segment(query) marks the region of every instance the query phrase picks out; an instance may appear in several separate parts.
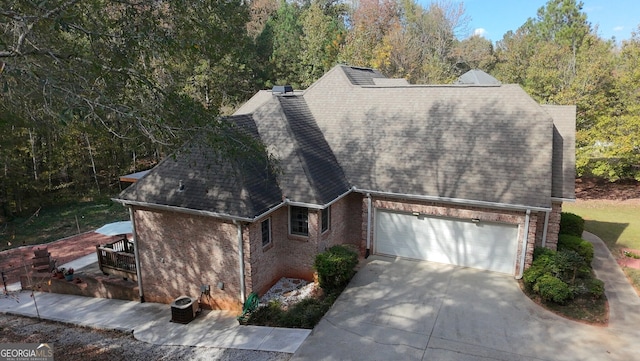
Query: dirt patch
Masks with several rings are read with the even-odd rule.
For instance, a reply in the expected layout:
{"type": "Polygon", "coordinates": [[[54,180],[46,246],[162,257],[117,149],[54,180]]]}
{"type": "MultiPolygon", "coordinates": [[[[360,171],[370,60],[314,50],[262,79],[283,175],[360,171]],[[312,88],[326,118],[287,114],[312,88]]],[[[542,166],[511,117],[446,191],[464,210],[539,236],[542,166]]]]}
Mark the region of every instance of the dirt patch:
{"type": "Polygon", "coordinates": [[[55,360],[78,361],[90,360],[107,361],[132,360],[136,361],[159,360],[169,361],[178,360],[191,360],[202,361],[207,360],[230,361],[287,361],[293,356],[286,353],[206,347],[176,346],[159,346],[136,340],[130,333],[98,330],[65,324],[9,315],[0,315],[0,343],[49,343],[53,345],[54,356],[55,360]]]}
{"type": "Polygon", "coordinates": [[[99,244],[105,244],[117,240],[120,236],[106,236],[93,232],[88,232],[49,243],[32,246],[25,246],[0,252],[0,268],[5,274],[5,279],[8,284],[18,282],[21,275],[31,271],[32,259],[34,256],[34,250],[47,247],[52,259],[57,260],[57,265],[63,264],[90,254],[96,251],[95,246],[99,244]]]}

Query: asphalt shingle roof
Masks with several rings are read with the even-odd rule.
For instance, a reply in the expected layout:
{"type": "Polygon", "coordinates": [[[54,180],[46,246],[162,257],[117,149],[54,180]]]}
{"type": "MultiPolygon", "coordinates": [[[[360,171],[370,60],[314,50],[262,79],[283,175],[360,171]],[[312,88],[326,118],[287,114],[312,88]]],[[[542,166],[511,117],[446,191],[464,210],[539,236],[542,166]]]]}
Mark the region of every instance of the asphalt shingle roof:
{"type": "Polygon", "coordinates": [[[550,207],[550,197],[573,198],[572,172],[574,159],[571,153],[575,135],[575,107],[541,107],[517,85],[452,85],[414,86],[402,81],[386,80],[378,71],[337,65],[303,93],[274,94],[269,91],[260,91],[228,119],[262,142],[278,162],[276,174],[270,171],[260,156],[253,160],[227,159],[193,142],[182,152],[163,161],[147,175],[120,195],[121,199],[182,207],[251,218],[288,199],[294,202],[325,205],[354,186],[358,189],[409,195],[440,197],[531,207],[550,207]],[[185,188],[179,192],[180,180],[185,188]]]}
{"type": "MultiPolygon", "coordinates": [[[[203,139],[197,138],[174,155],[166,158],[142,178],[119,194],[121,200],[177,207],[223,214],[240,217],[253,217],[265,212],[270,208],[280,203],[282,195],[277,185],[276,178],[266,165],[265,159],[260,157],[235,159],[217,154],[203,139]]],[[[251,115],[229,117],[228,121],[237,123],[238,127],[253,136],[257,136],[257,130],[251,115]]]]}
{"type": "Polygon", "coordinates": [[[464,84],[487,85],[500,85],[501,83],[495,78],[485,72],[481,70],[476,69],[472,69],[459,77],[455,83],[458,84],[464,84]]]}
{"type": "Polygon", "coordinates": [[[352,185],[360,189],[415,195],[423,195],[537,207],[549,207],[551,190],[552,122],[550,116],[517,85],[487,86],[454,85],[442,86],[366,87],[338,86],[341,78],[338,67],[323,78],[327,82],[308,88],[305,98],[320,127],[352,185]]]}
{"type": "MultiPolygon", "coordinates": [[[[319,128],[318,127],[302,96],[282,96],[278,97],[290,129],[293,141],[297,143],[297,153],[308,179],[310,191],[305,195],[298,195],[297,200],[305,203],[326,204],[350,189],[349,183],[346,178],[341,167],[319,128]]],[[[289,189],[300,188],[298,184],[291,184],[289,189]]]]}
{"type": "Polygon", "coordinates": [[[568,199],[575,199],[575,152],[576,106],[542,105],[543,108],[552,116],[554,123],[553,143],[552,184],[552,197],[568,199]]]}

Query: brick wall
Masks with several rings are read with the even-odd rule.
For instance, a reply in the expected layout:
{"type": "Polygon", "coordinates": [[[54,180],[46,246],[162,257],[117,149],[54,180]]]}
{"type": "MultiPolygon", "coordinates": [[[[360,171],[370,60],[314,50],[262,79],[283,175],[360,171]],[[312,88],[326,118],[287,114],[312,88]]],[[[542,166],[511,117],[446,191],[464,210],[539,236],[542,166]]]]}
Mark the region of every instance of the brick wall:
{"type": "MultiPolygon", "coordinates": [[[[560,222],[560,217],[562,210],[562,202],[552,202],[552,209],[549,215],[547,230],[545,247],[553,250],[557,250],[557,245],[560,222]]],[[[538,220],[535,247],[541,247],[544,234],[544,224],[545,212],[538,212],[538,220]]]]}
{"type": "Polygon", "coordinates": [[[342,244],[350,244],[359,248],[361,241],[361,233],[360,229],[362,222],[362,217],[361,206],[362,194],[353,193],[346,196],[331,206],[330,226],[329,230],[321,234],[318,251],[321,252],[335,245],[342,244]]]}
{"type": "Polygon", "coordinates": [[[210,285],[210,296],[202,296],[201,303],[204,308],[241,310],[240,296],[237,227],[232,222],[225,222],[214,218],[137,208],[134,215],[136,224],[137,240],[139,251],[144,295],[146,300],[151,302],[170,303],[176,298],[182,295],[193,297],[200,297],[200,286],[204,284],[210,285]],[[225,285],[221,291],[217,286],[220,281],[225,285]]]}
{"type": "Polygon", "coordinates": [[[549,217],[549,222],[547,232],[546,244],[545,246],[553,250],[557,250],[558,235],[560,228],[560,221],[562,209],[562,202],[552,202],[552,210],[549,217]]]}
{"type": "Polygon", "coordinates": [[[309,209],[309,236],[305,237],[289,234],[289,207],[283,207],[249,225],[248,229],[250,248],[251,290],[263,295],[273,284],[283,277],[303,278],[309,280],[313,279],[313,263],[317,254],[336,244],[351,244],[358,245],[360,241],[359,227],[362,221],[360,209],[361,195],[351,194],[331,205],[329,230],[321,232],[321,212],[309,209]],[[267,218],[271,218],[272,244],[262,247],[261,222],[267,218]]]}

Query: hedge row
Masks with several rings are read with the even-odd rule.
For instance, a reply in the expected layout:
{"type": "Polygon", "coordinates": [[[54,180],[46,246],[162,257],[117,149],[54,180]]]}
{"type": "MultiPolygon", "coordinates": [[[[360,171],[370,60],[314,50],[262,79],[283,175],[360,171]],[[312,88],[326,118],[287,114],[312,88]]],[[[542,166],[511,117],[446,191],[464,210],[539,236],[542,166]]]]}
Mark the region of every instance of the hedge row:
{"type": "Polygon", "coordinates": [[[523,281],[526,288],[531,292],[538,294],[543,300],[563,304],[567,303],[578,295],[589,295],[595,298],[600,298],[604,293],[604,283],[593,276],[591,265],[594,255],[594,249],[591,243],[581,238],[584,228],[584,220],[579,216],[569,213],[562,213],[557,251],[544,248],[535,248],[534,253],[534,262],[523,274],[523,281]]]}

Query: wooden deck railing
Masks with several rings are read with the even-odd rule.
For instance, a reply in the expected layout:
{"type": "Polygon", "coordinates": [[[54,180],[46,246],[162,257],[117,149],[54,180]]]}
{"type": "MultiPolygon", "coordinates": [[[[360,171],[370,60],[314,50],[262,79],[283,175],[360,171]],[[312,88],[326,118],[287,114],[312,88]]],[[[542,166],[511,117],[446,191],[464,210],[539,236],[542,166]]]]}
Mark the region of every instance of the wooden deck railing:
{"type": "Polygon", "coordinates": [[[137,280],[137,275],[134,251],[133,252],[133,247],[128,241],[123,239],[103,246],[97,245],[96,248],[98,263],[101,271],[105,274],[120,276],[127,279],[137,280]]]}

